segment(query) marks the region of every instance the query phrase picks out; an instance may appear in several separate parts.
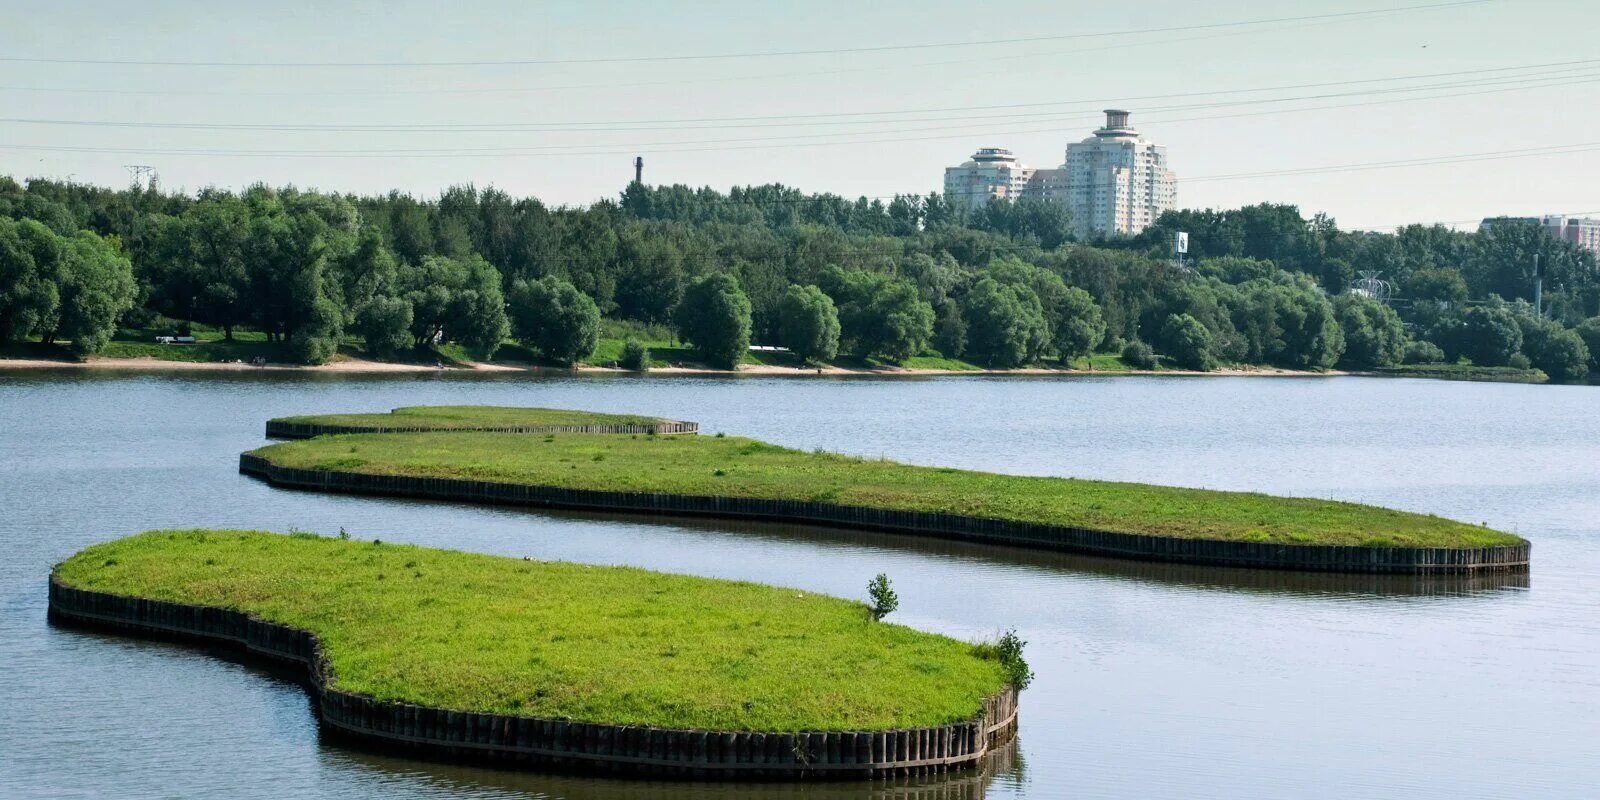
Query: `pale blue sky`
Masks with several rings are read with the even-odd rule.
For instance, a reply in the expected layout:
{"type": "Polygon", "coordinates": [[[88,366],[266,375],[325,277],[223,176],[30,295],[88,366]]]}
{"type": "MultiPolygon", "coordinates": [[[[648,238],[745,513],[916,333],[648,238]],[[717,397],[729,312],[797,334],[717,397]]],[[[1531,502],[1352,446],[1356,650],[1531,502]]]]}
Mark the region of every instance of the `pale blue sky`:
{"type": "MultiPolygon", "coordinates": [[[[358,193],[398,189],[431,196],[450,183],[473,182],[569,204],[615,195],[631,176],[631,154],[645,155],[647,182],[729,185],[778,182],[853,196],[936,191],[944,170],[980,146],[1006,146],[1034,166],[1057,166],[1066,143],[1088,135],[1104,106],[1127,106],[1143,133],[1168,147],[1184,207],[1231,206],[1270,199],[1333,214],[1347,227],[1470,219],[1492,214],[1600,211],[1599,41],[1593,0],[1500,0],[1457,7],[1325,20],[987,46],[717,60],[437,67],[271,67],[72,64],[0,61],[0,118],[17,119],[282,126],[603,123],[574,131],[228,130],[47,125],[0,121],[0,172],[122,184],[128,163],[154,164],[167,187],[240,186],[259,180],[358,193]],[[1593,146],[1580,152],[1394,169],[1221,179],[1216,176],[1556,146],[1593,146]],[[812,125],[822,115],[1033,103],[1043,105],[1000,111],[941,111],[872,123],[812,125]],[[1559,64],[1566,66],[1227,95],[1159,96],[1559,64]],[[266,156],[259,151],[347,151],[330,157],[266,156]],[[666,130],[660,120],[733,118],[666,130]],[[1451,84],[1410,94],[1390,90],[1421,84],[1451,84]],[[1258,101],[1307,95],[1341,95],[1286,103],[1258,101]],[[1340,107],[1266,114],[1306,106],[1340,107]]],[[[666,3],[610,2],[380,3],[48,2],[0,0],[0,57],[203,62],[372,62],[479,61],[719,54],[1005,39],[1189,26],[1418,5],[1429,0],[1330,0],[1326,2],[952,2],[666,3]]]]}

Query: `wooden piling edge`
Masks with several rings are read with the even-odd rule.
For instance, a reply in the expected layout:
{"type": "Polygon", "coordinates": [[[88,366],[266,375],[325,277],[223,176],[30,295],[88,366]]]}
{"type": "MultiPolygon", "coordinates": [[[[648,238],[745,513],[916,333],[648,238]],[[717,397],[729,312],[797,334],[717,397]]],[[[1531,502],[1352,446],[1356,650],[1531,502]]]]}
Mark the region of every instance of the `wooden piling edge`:
{"type": "Polygon", "coordinates": [[[1156,536],[930,512],[908,511],[793,500],[602,491],[447,478],[387,475],[282,467],[250,452],[240,456],[240,471],[279,486],[320,491],[540,507],[796,522],[963,540],[1025,548],[1190,564],[1301,571],[1430,575],[1528,571],[1531,555],[1531,543],[1477,548],[1431,548],[1301,545],[1156,536]]]}
{"type": "Polygon", "coordinates": [[[569,720],[468,712],[384,701],[328,688],[330,668],[319,639],[310,632],[229,609],[147,599],[69,587],[53,572],[49,584],[49,615],[52,622],[85,626],[145,637],[222,644],[262,659],[304,668],[304,681],[321,724],[328,730],[369,743],[399,748],[427,757],[458,761],[488,762],[502,766],[679,778],[746,780],[849,779],[931,775],[979,766],[991,749],[1008,741],[1016,733],[1017,693],[1009,688],[984,700],[979,714],[969,721],[936,727],[883,731],[772,732],[689,730],[587,723],[569,720]]]}
{"type": "Polygon", "coordinates": [[[366,433],[411,433],[484,432],[542,434],[565,433],[659,435],[689,435],[698,433],[698,423],[690,421],[664,420],[648,423],[572,425],[491,426],[458,428],[445,428],[396,425],[392,426],[356,426],[290,422],[286,420],[274,419],[266,423],[265,438],[276,439],[305,439],[323,435],[366,433]]]}

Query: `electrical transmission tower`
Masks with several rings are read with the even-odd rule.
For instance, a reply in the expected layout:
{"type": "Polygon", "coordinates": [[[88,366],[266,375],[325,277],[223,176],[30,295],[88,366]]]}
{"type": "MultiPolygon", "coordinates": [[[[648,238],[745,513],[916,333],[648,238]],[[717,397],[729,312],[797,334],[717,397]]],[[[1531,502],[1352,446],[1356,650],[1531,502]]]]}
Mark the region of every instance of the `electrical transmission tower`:
{"type": "Polygon", "coordinates": [[[159,179],[155,167],[150,165],[123,165],[128,170],[132,187],[138,189],[147,189],[153,192],[157,187],[159,179]]]}

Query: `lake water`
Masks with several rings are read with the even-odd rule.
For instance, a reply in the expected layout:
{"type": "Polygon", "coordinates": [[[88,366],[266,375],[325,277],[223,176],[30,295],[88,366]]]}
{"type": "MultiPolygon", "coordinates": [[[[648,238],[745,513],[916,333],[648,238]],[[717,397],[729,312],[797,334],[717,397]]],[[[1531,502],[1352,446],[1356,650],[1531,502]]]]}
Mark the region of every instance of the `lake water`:
{"type": "Polygon", "coordinates": [[[1531,386],[1349,378],[1028,378],[854,379],[568,378],[26,371],[0,375],[0,798],[633,798],[662,797],[1595,798],[1600,787],[1600,387],[1531,386]],[[970,639],[1016,627],[1038,678],[1022,699],[1020,738],[981,775],[895,784],[723,786],[602,780],[462,768],[361,752],[321,741],[304,691],[275,676],[192,648],[54,628],[45,622],[48,569],[85,545],[159,526],[320,530],[484,552],[646,567],[860,596],[872,574],[888,572],[902,599],[894,621],[970,639]],[[540,405],[665,415],[793,446],[1013,473],[1091,477],[1348,499],[1446,515],[1518,532],[1535,542],[1531,576],[1423,580],[1227,571],[1061,556],[796,526],[668,521],[324,495],[273,489],[236,473],[237,453],[259,445],[269,416],[438,403],[540,405]]]}

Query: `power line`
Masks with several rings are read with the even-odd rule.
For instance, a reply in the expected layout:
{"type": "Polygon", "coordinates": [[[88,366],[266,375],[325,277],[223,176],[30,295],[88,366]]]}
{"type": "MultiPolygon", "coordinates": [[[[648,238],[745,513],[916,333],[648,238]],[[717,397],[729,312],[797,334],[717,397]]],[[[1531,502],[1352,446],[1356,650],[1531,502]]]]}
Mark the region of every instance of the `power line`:
{"type": "Polygon", "coordinates": [[[862,47],[656,56],[442,61],[375,61],[371,62],[303,61],[200,61],[0,56],[0,62],[124,66],[282,68],[416,68],[644,63],[852,54],[1020,44],[1115,37],[1142,34],[1255,26],[1275,23],[1356,18],[1403,12],[1438,10],[1486,4],[1497,0],[1460,0],[1449,2],[1366,10],[1238,21],[1068,34],[969,41],[866,46],[862,47]]]}
{"type": "MultiPolygon", "coordinates": [[[[834,125],[898,124],[906,122],[932,122],[968,119],[970,114],[953,117],[925,117],[901,120],[868,120],[859,117],[980,111],[1069,105],[1091,101],[1057,101],[1049,102],[868,112],[854,112],[738,117],[518,123],[268,123],[154,122],[130,120],[84,120],[22,117],[0,118],[0,123],[84,127],[285,132],[498,133],[625,132],[834,125]],[[746,122],[751,124],[699,125],[712,122],[746,122]],[[769,124],[755,124],[774,120],[786,120],[769,124]]],[[[1519,70],[1524,74],[1461,81],[1249,100],[1219,100],[1205,103],[1158,106],[1142,109],[1140,113],[1247,106],[1344,97],[1422,92],[1450,88],[1491,86],[1593,77],[1600,74],[1584,71],[1600,63],[1600,59],[1544,65],[1475,70],[1419,76],[1405,76],[1272,87],[1177,93],[1106,99],[1099,102],[1212,96],[1292,89],[1363,85],[1431,77],[1454,77],[1519,70]]],[[[1098,115],[1099,111],[1054,111],[988,115],[985,121],[1028,118],[1073,118],[1098,115]]]]}
{"type": "MultiPolygon", "coordinates": [[[[790,148],[794,147],[849,146],[986,137],[1033,133],[1059,133],[1060,127],[991,129],[981,132],[939,133],[923,136],[898,136],[890,138],[836,140],[840,137],[879,136],[892,133],[951,130],[950,126],[898,130],[789,135],[773,137],[751,137],[598,145],[545,145],[473,148],[305,149],[256,149],[136,148],[15,144],[0,144],[0,149],[65,152],[114,153],[219,157],[320,158],[389,158],[397,156],[447,158],[560,157],[630,155],[637,153],[672,153],[790,148]],[[825,137],[835,141],[802,141],[825,137]]],[[[1537,78],[1526,85],[1467,92],[1451,92],[1429,96],[1332,104],[1266,111],[1185,117],[1159,121],[1163,125],[1253,117],[1471,96],[1598,82],[1600,78],[1585,76],[1537,78]]],[[[1239,106],[1265,102],[1291,102],[1309,97],[1239,102],[1239,106]]],[[[1465,86],[1498,85],[1506,81],[1459,84],[1465,86]]],[[[1347,93],[1343,96],[1389,92],[1382,90],[1366,93],[1347,93]]],[[[1232,104],[1220,103],[1193,107],[1220,107],[1232,104]]],[[[1412,91],[1430,91],[1437,87],[1418,89],[1413,86],[1412,91]]]]}
{"type": "Polygon", "coordinates": [[[664,80],[512,87],[459,87],[428,89],[340,90],[297,89],[290,91],[204,91],[173,89],[137,90],[80,88],[0,87],[14,91],[138,95],[192,95],[236,97],[241,96],[274,97],[400,95],[525,93],[553,91],[659,87],[664,86],[778,80],[798,77],[831,76],[980,63],[991,66],[997,61],[1019,61],[1058,56],[1168,45],[1302,29],[1343,23],[1343,20],[1326,20],[1284,26],[1143,41],[1055,51],[994,55],[972,58],[773,73],[724,75],[664,80]]]}

